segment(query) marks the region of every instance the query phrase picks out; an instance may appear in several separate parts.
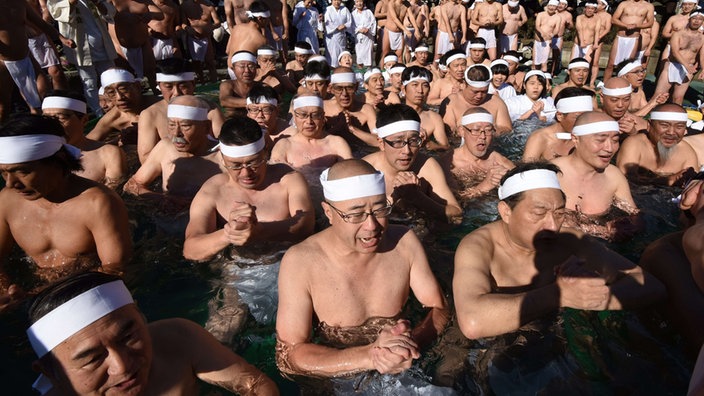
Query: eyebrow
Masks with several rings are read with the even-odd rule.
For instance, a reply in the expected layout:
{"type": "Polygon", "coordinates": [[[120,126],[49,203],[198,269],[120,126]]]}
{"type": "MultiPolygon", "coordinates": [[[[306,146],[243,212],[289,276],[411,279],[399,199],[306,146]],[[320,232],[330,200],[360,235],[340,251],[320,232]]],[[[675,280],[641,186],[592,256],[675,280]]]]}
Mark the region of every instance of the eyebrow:
{"type": "MultiPolygon", "coordinates": [[[[97,353],[103,348],[100,344],[96,346],[90,347],[88,349],[80,350],[72,356],[71,360],[81,360],[86,358],[97,353]]],[[[133,328],[136,322],[132,319],[128,320],[120,326],[117,334],[119,339],[125,333],[133,328]]]]}

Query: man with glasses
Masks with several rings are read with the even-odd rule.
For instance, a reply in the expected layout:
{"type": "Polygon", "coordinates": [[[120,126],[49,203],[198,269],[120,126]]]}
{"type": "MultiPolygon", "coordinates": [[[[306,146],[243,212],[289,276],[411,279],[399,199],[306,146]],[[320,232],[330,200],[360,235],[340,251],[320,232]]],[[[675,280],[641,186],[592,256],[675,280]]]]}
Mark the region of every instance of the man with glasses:
{"type": "Polygon", "coordinates": [[[497,188],[501,179],[514,165],[510,160],[492,149],[491,145],[495,131],[493,116],[483,108],[471,108],[464,113],[459,131],[464,143],[441,158],[441,164],[448,182],[458,196],[466,200],[486,194],[497,188]]]}
{"type": "Polygon", "coordinates": [[[646,73],[646,69],[640,60],[626,60],[617,66],[617,76],[626,79],[632,87],[633,91],[631,95],[631,101],[629,107],[629,111],[640,117],[646,116],[655,106],[665,103],[669,97],[669,93],[665,92],[653,95],[651,99],[648,100],[643,89],[643,84],[645,80],[646,73]]]}
{"type": "Polygon", "coordinates": [[[281,372],[290,376],[334,377],[371,371],[387,374],[396,374],[408,369],[424,347],[442,331],[449,318],[449,311],[442,291],[432,273],[422,245],[414,233],[406,227],[387,224],[393,207],[387,201],[384,175],[364,161],[354,159],[340,162],[323,172],[320,178],[325,198],[322,208],[331,226],[289,249],[283,258],[279,275],[279,298],[276,324],[277,334],[277,364],[281,372]],[[420,304],[430,310],[424,319],[412,324],[401,315],[411,291],[420,304]],[[322,342],[313,343],[313,335],[322,342]]]}
{"type": "MultiPolygon", "coordinates": [[[[170,140],[168,126],[167,107],[172,98],[184,95],[193,95],[195,91],[195,75],[186,61],[176,58],[172,58],[158,62],[156,78],[163,99],[142,111],[139,118],[137,147],[140,163],[144,163],[151,151],[158,142],[163,139],[170,140]]],[[[208,116],[212,126],[213,136],[217,137],[224,119],[222,113],[215,104],[210,103],[210,109],[208,116]]]]}
{"type": "Polygon", "coordinates": [[[698,167],[697,155],[690,145],[682,141],[687,129],[688,114],[681,106],[674,104],[657,105],[650,114],[648,134],[637,134],[629,137],[625,140],[617,158],[617,164],[621,171],[628,176],[629,180],[650,184],[683,185],[695,172],[698,167]]]}
{"type": "Polygon", "coordinates": [[[352,69],[345,67],[337,67],[330,77],[330,89],[335,97],[324,102],[325,112],[328,130],[332,134],[342,136],[352,148],[376,145],[376,139],[369,131],[376,123],[376,114],[373,106],[358,99],[355,94],[358,87],[356,76],[352,69]]]}
{"type": "Polygon", "coordinates": [[[290,136],[290,133],[281,133],[290,127],[287,122],[279,117],[279,109],[280,97],[274,89],[268,86],[262,85],[257,85],[252,88],[247,97],[247,102],[246,109],[248,117],[256,121],[265,133],[268,147],[273,147],[273,143],[277,140],[283,137],[290,136]]]}
{"type": "Polygon", "coordinates": [[[124,192],[156,201],[169,209],[180,210],[187,206],[205,181],[214,175],[222,172],[217,155],[211,150],[214,144],[208,137],[213,132],[208,116],[210,105],[202,99],[189,95],[184,95],[173,98],[167,109],[169,139],[163,139],[158,142],[147,159],[123,187],[124,192]],[[161,176],[161,193],[151,190],[150,185],[161,176]]]}
{"type": "Polygon", "coordinates": [[[438,219],[453,223],[461,220],[462,211],[447,183],[442,169],[435,159],[419,152],[425,138],[420,129],[420,117],[411,107],[401,104],[388,105],[378,116],[376,134],[380,151],[368,155],[363,159],[385,174],[387,197],[399,211],[404,212],[416,210],[423,212],[433,219],[438,219]]]}
{"type": "Polygon", "coordinates": [[[112,189],[116,189],[119,184],[123,182],[127,172],[125,154],[122,149],[116,146],[89,139],[84,134],[84,127],[88,120],[87,114],[87,105],[83,96],[77,93],[65,91],[57,91],[44,99],[42,105],[42,111],[44,115],[57,119],[63,126],[67,139],[67,143],[81,150],[81,163],[83,170],[74,172],[78,175],[97,182],[102,183],[112,189]]]}
{"type": "Polygon", "coordinates": [[[225,80],[220,83],[219,92],[219,99],[225,113],[226,118],[230,118],[236,115],[242,116],[246,116],[246,98],[250,90],[255,84],[255,79],[257,71],[257,59],[253,52],[245,51],[239,51],[232,56],[232,70],[234,70],[234,76],[232,80],[225,80]]]}
{"type": "Polygon", "coordinates": [[[237,247],[249,246],[268,241],[300,241],[313,232],[314,214],[306,182],[302,175],[284,164],[267,164],[269,153],[262,130],[255,121],[245,117],[234,117],[226,121],[221,131],[218,155],[226,171],[211,178],[200,189],[190,206],[190,220],[185,234],[184,255],[188,260],[207,261],[232,244],[237,247]]]}
{"type": "Polygon", "coordinates": [[[153,104],[159,101],[159,97],[143,95],[141,85],[127,69],[108,69],[101,74],[101,82],[104,89],[104,94],[113,102],[114,107],[100,119],[91,132],[86,136],[90,139],[101,141],[106,139],[117,140],[120,145],[136,145],[138,136],[138,122],[141,112],[153,104]],[[117,138],[112,138],[117,131],[117,138]]]}

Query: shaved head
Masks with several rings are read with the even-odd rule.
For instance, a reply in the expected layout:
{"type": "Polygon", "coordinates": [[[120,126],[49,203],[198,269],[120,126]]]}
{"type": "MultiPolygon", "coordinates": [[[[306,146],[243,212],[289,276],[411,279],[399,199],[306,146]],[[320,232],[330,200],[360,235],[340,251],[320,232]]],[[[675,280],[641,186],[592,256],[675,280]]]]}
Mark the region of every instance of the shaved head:
{"type": "Polygon", "coordinates": [[[372,165],[365,161],[358,159],[348,159],[335,163],[330,169],[328,175],[328,180],[335,180],[349,177],[376,173],[376,169],[372,165]]]}

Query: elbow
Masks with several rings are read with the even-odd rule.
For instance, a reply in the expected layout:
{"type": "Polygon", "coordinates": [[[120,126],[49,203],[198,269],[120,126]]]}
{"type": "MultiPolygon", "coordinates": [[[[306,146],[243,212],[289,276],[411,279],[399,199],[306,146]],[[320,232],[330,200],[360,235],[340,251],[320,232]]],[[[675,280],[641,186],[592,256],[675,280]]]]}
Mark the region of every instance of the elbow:
{"type": "Polygon", "coordinates": [[[183,254],[184,258],[188,260],[200,263],[205,262],[211,259],[215,254],[210,254],[209,252],[205,252],[197,248],[194,241],[189,241],[187,238],[184,243],[183,254]]]}
{"type": "Polygon", "coordinates": [[[482,327],[478,320],[470,318],[460,318],[458,315],[458,321],[459,327],[463,335],[468,339],[472,340],[476,340],[490,335],[485,333],[487,332],[482,327]]]}

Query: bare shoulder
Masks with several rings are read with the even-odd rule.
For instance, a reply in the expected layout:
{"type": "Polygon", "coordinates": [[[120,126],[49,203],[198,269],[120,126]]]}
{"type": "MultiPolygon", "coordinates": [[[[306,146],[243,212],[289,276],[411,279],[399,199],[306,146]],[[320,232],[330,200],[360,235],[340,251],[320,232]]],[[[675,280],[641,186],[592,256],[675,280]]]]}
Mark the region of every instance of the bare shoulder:
{"type": "Polygon", "coordinates": [[[493,229],[501,226],[500,221],[496,221],[485,225],[473,231],[464,237],[461,240],[456,251],[455,260],[456,266],[459,266],[468,262],[466,259],[470,257],[478,257],[478,255],[493,257],[494,253],[494,242],[493,229]]]}
{"type": "Polygon", "coordinates": [[[383,155],[383,152],[379,151],[369,154],[361,159],[367,162],[373,166],[378,169],[377,165],[381,159],[383,155]]]}

